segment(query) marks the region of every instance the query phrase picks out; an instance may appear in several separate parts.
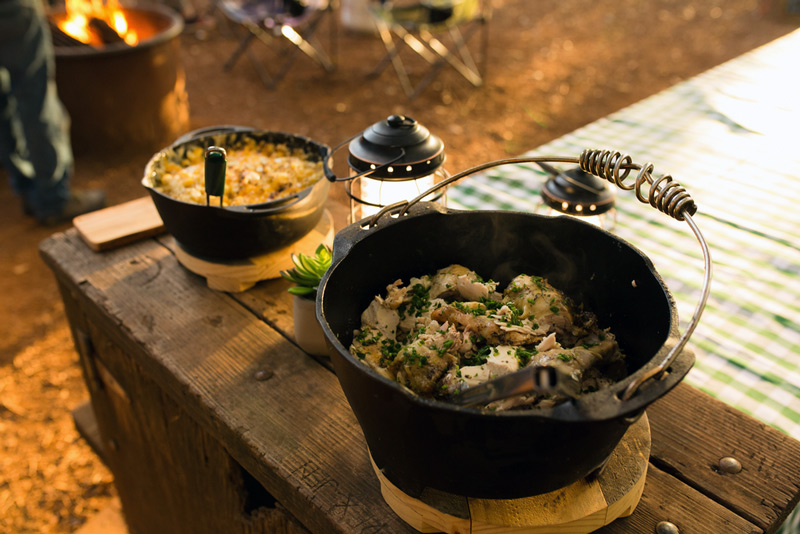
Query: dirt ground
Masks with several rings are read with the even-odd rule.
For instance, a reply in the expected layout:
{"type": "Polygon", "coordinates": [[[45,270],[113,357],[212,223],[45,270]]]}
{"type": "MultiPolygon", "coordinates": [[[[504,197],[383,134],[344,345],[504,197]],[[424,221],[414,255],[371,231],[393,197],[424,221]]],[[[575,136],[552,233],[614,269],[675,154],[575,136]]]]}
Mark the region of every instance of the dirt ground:
{"type": "MultiPolygon", "coordinates": [[[[434,84],[413,102],[405,98],[391,68],[372,80],[367,76],[385,52],[376,36],[351,32],[338,24],[337,71],[328,75],[302,55],[276,91],[266,90],[245,57],[227,74],[221,67],[238,40],[214,13],[187,27],[180,41],[189,97],[192,129],[217,124],[236,124],[303,134],[333,146],[394,112],[414,117],[445,141],[448,170],[461,170],[479,163],[521,153],[800,27],[800,18],[783,14],[779,1],[752,0],[493,0],[485,86],[476,90],[450,68],[442,71],[434,84]]],[[[70,228],[41,228],[24,215],[5,178],[0,178],[0,329],[0,532],[74,532],[115,497],[112,476],[75,431],[69,411],[87,398],[55,281],[37,253],[38,244],[55,231],[70,228]]],[[[145,193],[138,181],[152,148],[124,153],[76,154],[75,187],[105,187],[112,205],[139,197],[145,193]]],[[[258,42],[252,50],[266,62],[275,56],[258,42]]]]}

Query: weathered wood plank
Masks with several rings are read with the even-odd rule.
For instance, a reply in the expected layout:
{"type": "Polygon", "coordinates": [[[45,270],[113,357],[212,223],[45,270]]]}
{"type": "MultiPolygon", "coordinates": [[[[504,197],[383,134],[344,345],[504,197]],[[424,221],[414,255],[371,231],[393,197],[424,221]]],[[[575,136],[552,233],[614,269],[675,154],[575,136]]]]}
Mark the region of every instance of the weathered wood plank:
{"type": "MultiPolygon", "coordinates": [[[[287,291],[292,284],[281,278],[261,281],[246,292],[231,293],[230,296],[242,304],[258,317],[291,341],[296,344],[293,320],[292,297],[287,291]]],[[[157,239],[162,244],[174,252],[177,245],[173,237],[168,234],[157,239]]],[[[332,365],[327,358],[313,357],[321,364],[332,370],[332,365]]]]}
{"type": "Polygon", "coordinates": [[[255,481],[228,452],[224,446],[205,431],[168,395],[148,377],[141,367],[110,340],[106,333],[93,322],[88,322],[92,346],[85,356],[104,370],[99,374],[101,387],[92,397],[97,410],[97,424],[105,441],[106,461],[112,470],[130,533],[167,532],[174,534],[214,534],[220,532],[247,534],[270,531],[279,534],[308,534],[285,509],[276,505],[274,498],[255,481]]]}
{"type": "Polygon", "coordinates": [[[762,530],[721,505],[699,493],[651,464],[648,469],[644,491],[639,505],[631,516],[618,519],[609,525],[598,530],[595,534],[654,533],[658,523],[662,521],[670,521],[678,527],[681,534],[705,534],[712,533],[739,534],[761,534],[762,530]]]}
{"type": "MultiPolygon", "coordinates": [[[[280,278],[260,282],[246,292],[230,295],[241,302],[254,313],[288,338],[294,340],[294,332],[292,314],[292,298],[287,292],[292,283],[280,278]]],[[[158,242],[174,252],[178,246],[173,237],[168,234],[158,238],[158,242]]]]}
{"type": "Polygon", "coordinates": [[[288,281],[281,279],[261,282],[249,291],[233,296],[239,301],[246,306],[254,313],[290,339],[294,339],[294,332],[291,295],[287,291],[291,285],[288,281]]]}
{"type": "Polygon", "coordinates": [[[647,410],[652,422],[652,462],[707,495],[724,504],[767,532],[777,529],[797,503],[800,496],[800,446],[799,442],[686,384],[681,384],[675,390],[658,401],[647,410]],[[735,474],[724,473],[717,467],[722,457],[734,457],[742,463],[742,471],[735,474]]]}
{"type": "MultiPolygon", "coordinates": [[[[93,253],[72,230],[42,243],[42,257],[81,300],[81,307],[91,323],[137,362],[158,385],[229,450],[231,455],[312,532],[408,532],[412,531],[393,514],[380,496],[377,479],[369,475],[369,464],[362,434],[334,375],[308,357],[277,332],[261,322],[228,295],[206,290],[203,280],[181,268],[168,249],[151,240],[103,254],[93,253]],[[263,382],[254,378],[258,370],[269,370],[273,377],[263,382]],[[352,477],[353,472],[365,473],[364,477],[352,477]],[[161,300],[154,304],[154,294],[161,300]]],[[[124,377],[117,377],[125,389],[124,377]]]]}

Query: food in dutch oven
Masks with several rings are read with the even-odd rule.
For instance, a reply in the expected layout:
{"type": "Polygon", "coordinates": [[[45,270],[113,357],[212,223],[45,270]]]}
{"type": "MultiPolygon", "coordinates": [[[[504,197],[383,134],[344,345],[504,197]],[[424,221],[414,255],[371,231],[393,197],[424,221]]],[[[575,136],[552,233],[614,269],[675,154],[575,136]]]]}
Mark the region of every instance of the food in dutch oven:
{"type": "MultiPolygon", "coordinates": [[[[371,368],[422,396],[446,400],[463,389],[532,365],[555,367],[577,383],[581,392],[595,391],[622,379],[626,374],[624,357],[612,332],[600,327],[594,314],[577,306],[565,295],[541,277],[520,273],[500,294],[495,281],[485,281],[476,273],[461,265],[451,265],[433,274],[411,279],[405,286],[400,279],[388,286],[386,296],[377,295],[361,315],[361,328],[356,330],[350,352],[371,368]]],[[[492,402],[485,408],[493,410],[520,408],[550,407],[567,399],[559,395],[528,394],[492,402]]]]}
{"type": "MultiPolygon", "coordinates": [[[[308,154],[300,149],[291,149],[286,145],[247,138],[240,146],[227,149],[227,169],[224,192],[224,204],[228,206],[260,204],[294,194],[317,182],[323,175],[322,161],[311,161],[308,154]]],[[[200,204],[206,204],[204,173],[204,149],[200,145],[188,149],[185,156],[181,161],[168,160],[165,164],[163,173],[159,174],[154,184],[156,190],[178,200],[200,204]]]]}

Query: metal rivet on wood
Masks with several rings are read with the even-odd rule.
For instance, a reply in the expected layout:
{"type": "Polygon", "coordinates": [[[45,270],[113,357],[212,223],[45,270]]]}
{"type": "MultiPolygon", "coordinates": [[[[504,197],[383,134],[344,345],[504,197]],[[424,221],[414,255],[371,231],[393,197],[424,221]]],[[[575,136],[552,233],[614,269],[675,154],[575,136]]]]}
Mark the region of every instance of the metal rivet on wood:
{"type": "Polygon", "coordinates": [[[676,525],[668,521],[660,521],[656,526],[655,530],[656,534],[679,534],[679,530],[676,525]]]}
{"type": "Polygon", "coordinates": [[[261,369],[263,370],[259,370],[254,374],[254,378],[259,381],[264,381],[269,379],[273,377],[274,376],[274,372],[270,370],[265,370],[261,369]]]}
{"type": "Polygon", "coordinates": [[[736,458],[730,457],[722,457],[719,462],[719,467],[722,471],[726,473],[733,474],[739,473],[742,469],[742,465],[736,458]]]}

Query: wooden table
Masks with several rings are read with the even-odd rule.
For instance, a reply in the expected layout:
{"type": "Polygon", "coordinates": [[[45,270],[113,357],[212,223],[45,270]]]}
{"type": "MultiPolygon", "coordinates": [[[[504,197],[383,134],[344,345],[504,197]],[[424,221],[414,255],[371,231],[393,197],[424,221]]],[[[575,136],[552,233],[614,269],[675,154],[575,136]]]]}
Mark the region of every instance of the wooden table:
{"type": "MultiPolygon", "coordinates": [[[[130,533],[217,533],[294,532],[391,533],[414,532],[385,505],[369,461],[362,432],[327,361],[312,359],[294,345],[288,286],[282,279],[263,283],[244,293],[231,294],[208,290],[204,280],[183,268],[174,257],[175,242],[170,236],[152,238],[108,252],[93,252],[73,229],[51,237],[41,244],[41,254],[56,276],[85,374],[105,458],[113,474],[130,533]]],[[[634,514],[597,531],[605,533],[650,533],[661,520],[671,521],[685,534],[773,532],[800,499],[800,443],[683,383],[648,409],[652,435],[652,451],[643,497],[634,514]],[[722,457],[734,457],[742,463],[742,471],[731,475],[718,468],[722,457]]]]}

